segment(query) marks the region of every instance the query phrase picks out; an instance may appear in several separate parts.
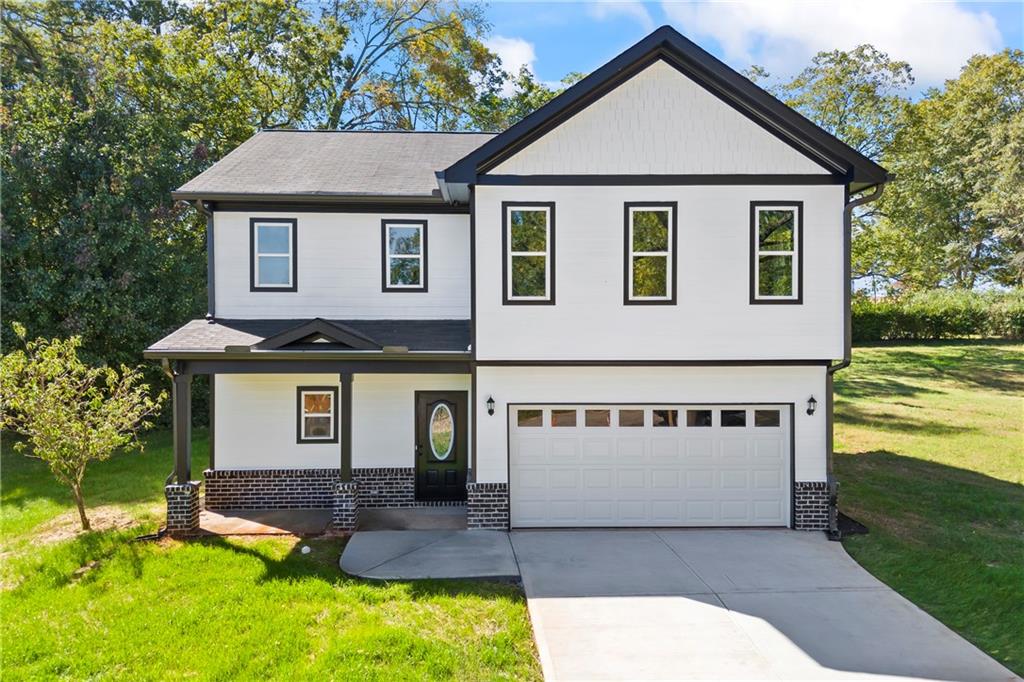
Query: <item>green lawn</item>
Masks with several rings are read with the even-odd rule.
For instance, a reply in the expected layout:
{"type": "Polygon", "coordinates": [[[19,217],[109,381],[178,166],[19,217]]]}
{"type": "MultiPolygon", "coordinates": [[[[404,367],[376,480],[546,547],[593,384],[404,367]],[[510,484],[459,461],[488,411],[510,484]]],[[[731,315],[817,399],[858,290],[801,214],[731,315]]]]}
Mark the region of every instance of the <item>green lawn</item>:
{"type": "MultiPolygon", "coordinates": [[[[162,518],[162,484],[171,463],[169,434],[153,434],[145,454],[122,455],[93,467],[87,478],[87,501],[98,524],[136,526],[75,536],[67,531],[75,516],[70,496],[54,483],[40,463],[5,449],[2,458],[2,496],[0,500],[0,549],[3,559],[0,613],[3,641],[0,663],[4,680],[64,678],[162,679],[168,677],[322,679],[540,679],[524,597],[517,586],[494,582],[446,581],[376,583],[344,577],[336,566],[344,541],[331,538],[303,541],[287,538],[133,542],[138,533],[155,530],[162,518]],[[302,555],[303,544],[313,551],[302,555]]],[[[199,432],[194,442],[195,468],[202,469],[206,450],[205,433],[199,432]]]]}
{"type": "Polygon", "coordinates": [[[1007,344],[949,343],[929,345],[854,348],[853,365],[836,376],[836,473],[841,483],[840,508],[869,527],[869,535],[848,537],[843,543],[852,556],[872,573],[1013,670],[1024,674],[1024,484],[1024,346],[1007,344]]]}

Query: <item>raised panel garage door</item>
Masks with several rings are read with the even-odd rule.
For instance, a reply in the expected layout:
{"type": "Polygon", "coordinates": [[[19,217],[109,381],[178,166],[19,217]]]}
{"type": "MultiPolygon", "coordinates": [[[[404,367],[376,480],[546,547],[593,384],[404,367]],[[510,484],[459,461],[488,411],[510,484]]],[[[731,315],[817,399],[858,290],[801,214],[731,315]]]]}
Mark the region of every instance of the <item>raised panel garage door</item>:
{"type": "Polygon", "coordinates": [[[520,527],[706,526],[788,526],[790,513],[790,437],[791,411],[789,405],[515,405],[510,407],[509,459],[511,526],[520,527]]]}

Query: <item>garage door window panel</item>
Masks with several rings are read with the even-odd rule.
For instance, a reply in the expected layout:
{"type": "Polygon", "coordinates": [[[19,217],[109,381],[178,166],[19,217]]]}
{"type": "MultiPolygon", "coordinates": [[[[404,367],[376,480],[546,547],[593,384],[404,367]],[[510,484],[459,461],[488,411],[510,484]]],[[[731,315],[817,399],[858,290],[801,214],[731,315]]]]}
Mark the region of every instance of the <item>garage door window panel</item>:
{"type": "Polygon", "coordinates": [[[656,409],[652,411],[652,423],[654,427],[673,427],[678,426],[678,410],[672,409],[656,409]]]}
{"type": "Polygon", "coordinates": [[[576,427],[576,410],[556,409],[551,410],[551,427],[576,427]]]}
{"type": "Polygon", "coordinates": [[[712,410],[699,409],[695,410],[686,410],[686,423],[687,427],[712,427],[712,410]]]}
{"type": "Polygon", "coordinates": [[[554,304],[554,261],[555,239],[554,203],[503,203],[503,287],[505,304],[554,304]]]}
{"type": "Polygon", "coordinates": [[[585,427],[611,427],[611,411],[608,409],[587,409],[585,412],[585,427]]]}
{"type": "Polygon", "coordinates": [[[746,427],[746,410],[721,410],[720,422],[722,427],[746,427]]]}
{"type": "Polygon", "coordinates": [[[621,427],[642,427],[645,425],[644,410],[632,409],[620,409],[618,412],[618,425],[621,427]]]}
{"type": "Polygon", "coordinates": [[[517,427],[539,427],[543,426],[543,410],[537,409],[536,410],[529,409],[525,410],[517,410],[517,427]]]}
{"type": "Polygon", "coordinates": [[[754,423],[755,427],[763,428],[770,427],[779,427],[781,423],[780,410],[767,410],[757,409],[754,414],[754,423]]]}

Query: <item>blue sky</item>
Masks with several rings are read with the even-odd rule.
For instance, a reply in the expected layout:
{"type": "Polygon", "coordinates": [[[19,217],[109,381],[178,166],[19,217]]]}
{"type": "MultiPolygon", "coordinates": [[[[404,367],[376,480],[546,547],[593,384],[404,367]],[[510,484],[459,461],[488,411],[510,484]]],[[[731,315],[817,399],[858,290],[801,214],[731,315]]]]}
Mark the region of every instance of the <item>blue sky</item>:
{"type": "Polygon", "coordinates": [[[742,70],[755,63],[766,67],[776,78],[794,75],[818,50],[845,49],[867,42],[912,65],[918,91],[953,77],[971,54],[996,52],[1006,47],[1024,48],[1024,0],[1004,2],[944,2],[913,0],[840,0],[834,3],[817,0],[737,0],[722,2],[492,2],[487,9],[493,29],[488,44],[514,70],[526,63],[542,81],[557,81],[570,71],[590,72],[657,27],[668,23],[734,68],[742,70]]]}

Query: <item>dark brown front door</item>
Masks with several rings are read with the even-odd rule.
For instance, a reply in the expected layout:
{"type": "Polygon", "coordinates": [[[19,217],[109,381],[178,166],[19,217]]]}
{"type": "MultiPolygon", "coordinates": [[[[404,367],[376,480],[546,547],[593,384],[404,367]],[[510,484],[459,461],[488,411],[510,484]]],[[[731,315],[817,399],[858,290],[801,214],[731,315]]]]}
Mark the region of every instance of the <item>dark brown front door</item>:
{"type": "Polygon", "coordinates": [[[468,460],[467,418],[468,414],[468,396],[466,392],[452,391],[416,392],[416,499],[421,501],[466,500],[466,479],[468,460]]]}

